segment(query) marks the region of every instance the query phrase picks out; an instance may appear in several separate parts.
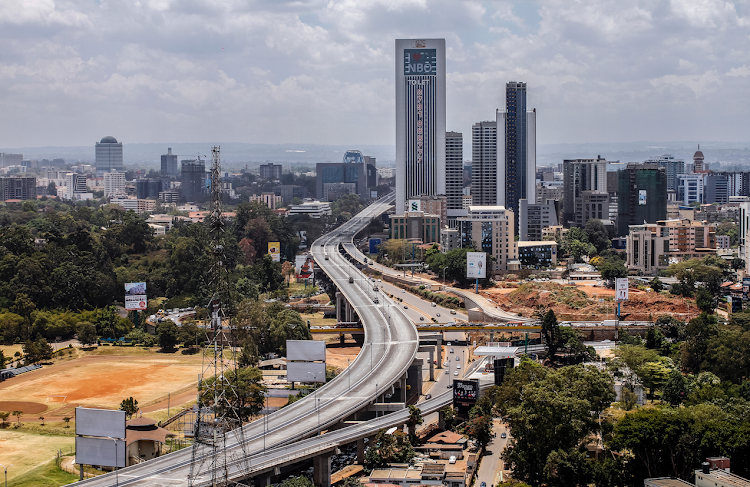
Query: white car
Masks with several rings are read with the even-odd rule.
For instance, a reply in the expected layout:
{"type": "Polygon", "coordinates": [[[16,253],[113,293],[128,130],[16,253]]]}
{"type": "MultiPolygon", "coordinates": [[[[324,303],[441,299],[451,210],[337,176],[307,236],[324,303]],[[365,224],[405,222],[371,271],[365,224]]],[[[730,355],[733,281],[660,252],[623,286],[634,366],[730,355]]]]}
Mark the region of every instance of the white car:
{"type": "Polygon", "coordinates": [[[459,374],[458,370],[457,372],[456,370],[454,373],[454,376],[458,376],[459,374]]]}
{"type": "Polygon", "coordinates": [[[453,354],[454,352],[453,348],[450,348],[449,351],[449,353],[453,354]]]}
{"type": "Polygon", "coordinates": [[[460,370],[461,369],[461,365],[459,363],[456,367],[457,370],[460,370]]]}
{"type": "Polygon", "coordinates": [[[459,361],[460,359],[460,357],[456,356],[456,361],[459,361]]]}

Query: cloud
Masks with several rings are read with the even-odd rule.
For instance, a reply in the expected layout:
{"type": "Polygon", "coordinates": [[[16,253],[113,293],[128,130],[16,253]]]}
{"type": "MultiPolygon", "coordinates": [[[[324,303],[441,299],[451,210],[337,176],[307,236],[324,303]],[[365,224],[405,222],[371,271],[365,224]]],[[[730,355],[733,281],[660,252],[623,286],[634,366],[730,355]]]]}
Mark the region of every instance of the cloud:
{"type": "Polygon", "coordinates": [[[133,142],[200,140],[276,143],[394,144],[394,38],[443,37],[447,40],[448,127],[469,134],[472,123],[494,117],[494,109],[503,107],[504,83],[511,80],[527,81],[530,107],[538,108],[539,143],[656,139],[743,140],[750,101],[745,79],[750,75],[746,10],[724,0],[632,0],[530,0],[525,2],[462,0],[139,0],[134,2],[75,0],[27,0],[0,3],[0,104],[4,112],[0,126],[0,147],[87,144],[108,133],[133,142]]]}

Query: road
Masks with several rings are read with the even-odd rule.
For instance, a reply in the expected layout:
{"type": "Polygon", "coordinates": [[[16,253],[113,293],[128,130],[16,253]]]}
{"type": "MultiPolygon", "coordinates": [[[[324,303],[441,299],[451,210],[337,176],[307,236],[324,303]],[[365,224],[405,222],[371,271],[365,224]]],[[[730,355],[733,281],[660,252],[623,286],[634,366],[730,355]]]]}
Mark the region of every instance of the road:
{"type": "Polygon", "coordinates": [[[480,487],[482,482],[485,482],[486,486],[492,487],[498,483],[501,479],[501,473],[503,470],[503,463],[501,456],[508,444],[509,439],[507,427],[503,423],[501,419],[497,418],[493,420],[493,430],[495,436],[485,447],[485,451],[479,467],[474,485],[480,487]],[[506,438],[502,438],[503,433],[506,433],[506,438]]]}
{"type": "MultiPolygon", "coordinates": [[[[261,420],[249,424],[227,436],[225,450],[230,478],[240,479],[258,470],[258,465],[283,461],[279,454],[282,450],[285,456],[303,455],[306,450],[324,447],[329,441],[329,433],[318,437],[318,433],[372,401],[405,373],[415,356],[418,345],[417,332],[413,324],[396,304],[382,296],[379,304],[375,305],[363,286],[348,284],[349,276],[357,276],[360,272],[338,252],[338,244],[343,241],[350,242],[353,235],[389,206],[392,197],[375,203],[336,230],[313,243],[312,252],[318,264],[339,287],[341,291],[355,308],[365,327],[365,339],[361,352],[349,367],[335,379],[305,398],[267,416],[265,422],[261,420]],[[299,439],[312,437],[300,446],[299,439]],[[281,449],[272,455],[268,453],[272,448],[281,449]]],[[[104,486],[115,485],[118,480],[121,485],[176,486],[187,486],[193,450],[188,448],[154,460],[120,470],[117,476],[113,473],[80,482],[79,485],[104,486]]],[[[210,484],[211,472],[206,472],[195,480],[195,485],[210,484]]],[[[370,426],[351,427],[369,430],[370,426]]],[[[355,430],[346,434],[358,434],[355,430]]]]}

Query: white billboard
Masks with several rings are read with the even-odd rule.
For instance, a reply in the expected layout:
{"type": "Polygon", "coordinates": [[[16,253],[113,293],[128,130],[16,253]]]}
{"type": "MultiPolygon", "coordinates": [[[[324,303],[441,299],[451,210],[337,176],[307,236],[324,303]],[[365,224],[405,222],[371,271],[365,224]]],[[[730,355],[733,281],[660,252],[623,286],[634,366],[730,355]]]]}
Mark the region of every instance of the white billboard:
{"type": "Polygon", "coordinates": [[[295,273],[297,279],[307,279],[313,277],[313,259],[311,255],[295,255],[295,273]]]}
{"type": "Polygon", "coordinates": [[[287,360],[290,361],[326,361],[326,352],[325,341],[311,340],[286,340],[287,360]]]}
{"type": "Polygon", "coordinates": [[[124,440],[115,440],[107,438],[93,438],[76,436],[75,445],[76,450],[75,459],[75,463],[81,465],[91,465],[115,467],[126,467],[126,444],[124,440]]]}
{"type": "Polygon", "coordinates": [[[647,190],[639,190],[639,206],[643,206],[647,204],[647,190]]]}
{"type": "Polygon", "coordinates": [[[628,300],[628,278],[616,278],[616,301],[624,301],[628,300]]]}
{"type": "Polygon", "coordinates": [[[486,278],[486,252],[467,252],[467,278],[472,279],[479,279],[486,278]]]}
{"type": "Polygon", "coordinates": [[[147,310],[147,300],[146,295],[125,295],[125,310],[147,310]]]}
{"type": "Polygon", "coordinates": [[[287,381],[292,382],[316,382],[325,383],[325,363],[317,362],[287,362],[287,381]]]}
{"type": "Polygon", "coordinates": [[[126,416],[125,411],[77,407],[75,410],[75,416],[76,434],[81,435],[107,437],[120,438],[125,438],[126,420],[126,416]]]}

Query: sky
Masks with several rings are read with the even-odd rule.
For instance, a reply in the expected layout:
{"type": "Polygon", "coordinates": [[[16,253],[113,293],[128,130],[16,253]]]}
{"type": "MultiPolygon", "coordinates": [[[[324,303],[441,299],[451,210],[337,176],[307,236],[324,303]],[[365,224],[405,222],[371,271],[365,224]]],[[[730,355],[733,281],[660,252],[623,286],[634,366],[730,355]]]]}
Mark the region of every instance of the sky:
{"type": "Polygon", "coordinates": [[[0,147],[22,147],[91,145],[108,134],[125,143],[210,142],[349,144],[395,144],[394,38],[445,38],[447,47],[447,129],[470,135],[472,122],[494,119],[495,108],[504,108],[504,84],[509,81],[528,82],[528,106],[537,108],[537,141],[541,144],[658,140],[747,141],[750,109],[750,0],[541,0],[535,1],[375,0],[0,0],[0,147]]]}

